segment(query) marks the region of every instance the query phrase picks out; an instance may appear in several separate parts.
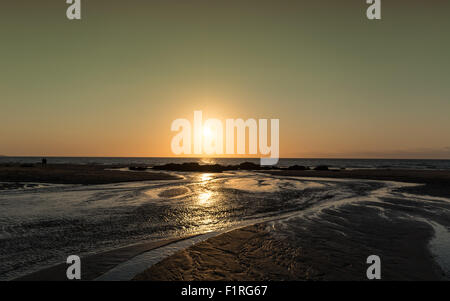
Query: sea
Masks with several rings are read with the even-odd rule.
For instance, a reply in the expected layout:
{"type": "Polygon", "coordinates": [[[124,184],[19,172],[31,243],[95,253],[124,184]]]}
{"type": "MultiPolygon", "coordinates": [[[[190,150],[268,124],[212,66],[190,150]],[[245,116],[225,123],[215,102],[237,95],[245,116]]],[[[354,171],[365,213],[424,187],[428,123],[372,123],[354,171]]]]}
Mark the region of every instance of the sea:
{"type": "MultiPolygon", "coordinates": [[[[325,165],[334,168],[359,169],[387,168],[398,169],[419,169],[446,170],[450,169],[450,160],[428,159],[336,159],[314,158],[281,158],[277,165],[280,167],[286,167],[294,165],[299,165],[313,167],[321,165],[325,165]]],[[[170,163],[198,162],[200,164],[213,164],[232,165],[239,164],[243,162],[251,162],[258,164],[261,159],[255,158],[201,158],[161,157],[47,157],[48,164],[93,164],[108,165],[112,164],[125,165],[145,165],[150,167],[170,163]]],[[[0,157],[0,164],[11,163],[29,164],[41,162],[42,157],[0,157]]]]}

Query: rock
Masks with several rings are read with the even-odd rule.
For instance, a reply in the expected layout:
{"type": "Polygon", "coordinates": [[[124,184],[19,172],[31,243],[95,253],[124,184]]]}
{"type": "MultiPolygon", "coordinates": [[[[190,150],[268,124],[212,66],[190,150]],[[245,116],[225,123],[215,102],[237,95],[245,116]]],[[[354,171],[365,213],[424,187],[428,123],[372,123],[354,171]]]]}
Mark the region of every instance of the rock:
{"type": "Polygon", "coordinates": [[[240,164],[239,165],[239,169],[244,170],[257,170],[261,169],[261,166],[250,162],[244,162],[240,164]]]}
{"type": "Polygon", "coordinates": [[[327,171],[329,170],[328,166],[324,165],[320,165],[316,167],[315,166],[314,170],[319,171],[327,171]]]}
{"type": "Polygon", "coordinates": [[[286,169],[289,170],[309,170],[309,167],[302,166],[298,165],[292,165],[294,166],[290,166],[286,169]]]}
{"type": "Polygon", "coordinates": [[[147,167],[139,166],[130,166],[128,169],[132,171],[144,171],[148,169],[147,167]]]}

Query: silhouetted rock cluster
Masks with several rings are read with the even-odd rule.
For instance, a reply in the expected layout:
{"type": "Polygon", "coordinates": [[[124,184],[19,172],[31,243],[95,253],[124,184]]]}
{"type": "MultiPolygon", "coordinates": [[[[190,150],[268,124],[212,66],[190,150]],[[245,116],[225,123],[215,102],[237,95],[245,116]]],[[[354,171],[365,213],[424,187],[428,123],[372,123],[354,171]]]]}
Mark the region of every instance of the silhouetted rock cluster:
{"type": "Polygon", "coordinates": [[[310,170],[310,168],[308,167],[298,165],[294,165],[289,167],[288,166],[287,170],[310,170]]]}
{"type": "MultiPolygon", "coordinates": [[[[198,172],[218,172],[238,170],[245,170],[249,171],[256,170],[305,170],[310,170],[310,167],[295,165],[285,168],[280,167],[276,166],[263,166],[250,162],[244,162],[238,165],[222,165],[218,164],[208,165],[202,165],[198,163],[193,162],[191,163],[184,163],[180,164],[172,163],[156,166],[152,168],[156,170],[175,171],[198,172]]],[[[322,166],[318,166],[313,170],[329,170],[328,166],[320,165],[322,166]]]]}
{"type": "Polygon", "coordinates": [[[198,163],[185,163],[179,164],[171,163],[163,165],[158,166],[154,166],[153,169],[157,170],[176,171],[202,172],[217,172],[237,170],[267,170],[278,169],[273,167],[262,166],[249,162],[245,162],[238,165],[222,165],[218,164],[208,165],[202,165],[198,163]]]}

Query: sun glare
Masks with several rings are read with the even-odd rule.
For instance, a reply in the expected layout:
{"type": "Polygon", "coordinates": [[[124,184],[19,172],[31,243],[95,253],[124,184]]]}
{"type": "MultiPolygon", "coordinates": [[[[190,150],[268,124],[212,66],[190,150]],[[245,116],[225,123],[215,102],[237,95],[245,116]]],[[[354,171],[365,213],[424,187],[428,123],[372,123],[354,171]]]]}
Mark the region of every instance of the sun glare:
{"type": "Polygon", "coordinates": [[[204,138],[211,139],[212,139],[213,135],[213,131],[208,127],[203,127],[203,134],[204,138]]]}
{"type": "Polygon", "coordinates": [[[211,179],[212,179],[212,174],[206,173],[205,173],[201,175],[200,178],[201,182],[205,182],[211,179]]]}
{"type": "Polygon", "coordinates": [[[203,205],[208,204],[212,195],[212,192],[208,191],[204,191],[206,192],[203,192],[198,195],[198,199],[199,203],[203,205]]]}

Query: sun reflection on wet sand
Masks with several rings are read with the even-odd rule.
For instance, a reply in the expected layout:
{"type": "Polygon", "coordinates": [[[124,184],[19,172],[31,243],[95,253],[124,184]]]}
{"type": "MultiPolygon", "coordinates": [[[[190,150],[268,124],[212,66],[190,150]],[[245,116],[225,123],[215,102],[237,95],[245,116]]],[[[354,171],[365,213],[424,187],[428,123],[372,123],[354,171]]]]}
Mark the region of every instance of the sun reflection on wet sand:
{"type": "Polygon", "coordinates": [[[204,173],[200,175],[200,181],[202,182],[206,182],[212,179],[212,174],[208,173],[204,173]]]}
{"type": "Polygon", "coordinates": [[[210,203],[211,201],[212,192],[211,191],[207,191],[199,194],[198,198],[198,202],[203,205],[210,203]]]}

